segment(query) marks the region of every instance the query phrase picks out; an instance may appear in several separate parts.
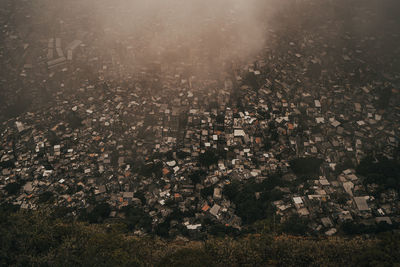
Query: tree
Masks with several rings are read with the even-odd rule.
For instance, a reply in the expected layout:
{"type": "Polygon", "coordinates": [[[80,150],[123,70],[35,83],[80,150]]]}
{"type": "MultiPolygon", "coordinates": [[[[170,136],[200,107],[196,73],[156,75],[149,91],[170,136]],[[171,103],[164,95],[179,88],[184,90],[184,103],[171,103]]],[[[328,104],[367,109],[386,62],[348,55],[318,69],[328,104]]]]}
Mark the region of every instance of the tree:
{"type": "Polygon", "coordinates": [[[147,231],[151,231],[151,226],[152,220],[151,222],[151,217],[140,208],[132,205],[129,205],[124,207],[120,210],[125,214],[125,221],[129,230],[131,231],[135,229],[136,228],[143,228],[147,231]]]}
{"type": "Polygon", "coordinates": [[[90,223],[99,223],[101,222],[108,217],[111,211],[110,205],[108,203],[104,202],[103,203],[97,204],[92,211],[88,213],[85,210],[81,216],[81,219],[85,219],[90,223]]]}
{"type": "Polygon", "coordinates": [[[218,124],[224,124],[224,122],[225,118],[223,114],[219,114],[218,116],[217,114],[216,121],[218,124]]]}
{"type": "Polygon", "coordinates": [[[230,226],[226,226],[221,224],[215,224],[210,227],[209,232],[211,234],[218,237],[233,236],[237,236],[239,233],[240,232],[236,229],[230,226]]]}
{"type": "Polygon", "coordinates": [[[256,75],[255,76],[254,72],[249,72],[245,77],[243,81],[243,83],[251,87],[254,91],[258,91],[259,89],[259,83],[258,83],[256,75]]]}
{"type": "Polygon", "coordinates": [[[38,202],[41,203],[49,202],[53,197],[53,193],[50,191],[46,191],[39,195],[39,197],[38,202]]]}
{"type": "Polygon", "coordinates": [[[188,175],[188,176],[192,182],[193,184],[197,184],[202,182],[207,173],[205,171],[201,170],[197,170],[193,172],[188,175]]]}
{"type": "Polygon", "coordinates": [[[320,165],[322,164],[323,160],[321,159],[310,157],[305,157],[303,158],[298,158],[290,161],[290,166],[295,173],[295,174],[299,176],[302,175],[314,175],[318,174],[320,165]]]}
{"type": "Polygon", "coordinates": [[[14,195],[19,192],[20,188],[21,188],[21,184],[17,182],[15,182],[7,184],[4,188],[9,195],[14,195]]]}
{"type": "Polygon", "coordinates": [[[140,174],[147,177],[152,177],[150,176],[154,175],[157,177],[161,177],[162,175],[162,171],[163,165],[161,161],[156,161],[154,162],[149,162],[143,165],[140,170],[140,174]]]}
{"type": "Polygon", "coordinates": [[[170,222],[166,220],[162,223],[158,224],[155,230],[155,233],[159,236],[166,238],[170,236],[169,235],[170,222]]]}
{"type": "Polygon", "coordinates": [[[69,125],[72,129],[74,129],[78,128],[82,126],[82,120],[78,114],[77,113],[72,111],[73,112],[69,112],[66,116],[66,120],[69,125]]]}
{"type": "Polygon", "coordinates": [[[370,156],[362,159],[356,170],[357,173],[365,177],[364,182],[366,184],[376,184],[380,185],[382,189],[390,188],[400,190],[400,163],[394,160],[390,160],[385,157],[379,156],[376,159],[370,156]]]}
{"type": "Polygon", "coordinates": [[[239,181],[232,181],[232,183],[225,186],[223,192],[236,206],[236,214],[242,219],[244,224],[251,224],[259,220],[264,219],[273,214],[273,209],[272,202],[282,198],[282,192],[274,188],[279,185],[284,185],[284,182],[279,175],[272,175],[260,183],[256,183],[254,179],[251,179],[245,183],[241,184],[239,181]]]}
{"type": "Polygon", "coordinates": [[[199,161],[201,165],[209,167],[210,166],[218,163],[218,157],[216,153],[213,150],[209,149],[203,153],[199,155],[199,161]]]}
{"type": "Polygon", "coordinates": [[[201,190],[201,196],[206,199],[208,196],[212,196],[214,191],[214,187],[212,186],[208,186],[210,187],[206,187],[201,190]]]}
{"type": "Polygon", "coordinates": [[[233,182],[229,184],[224,186],[224,192],[223,190],[224,195],[226,195],[230,200],[234,200],[236,196],[237,196],[239,192],[239,188],[240,184],[238,181],[231,181],[233,182]]]}
{"type": "Polygon", "coordinates": [[[383,109],[387,108],[387,105],[388,107],[392,95],[392,91],[390,87],[387,87],[379,91],[378,96],[379,94],[379,98],[376,104],[378,108],[383,109]]]}
{"type": "Polygon", "coordinates": [[[282,228],[282,230],[283,232],[295,235],[304,235],[306,234],[308,230],[308,225],[307,227],[308,220],[299,216],[296,214],[291,216],[283,223],[282,228]]]}

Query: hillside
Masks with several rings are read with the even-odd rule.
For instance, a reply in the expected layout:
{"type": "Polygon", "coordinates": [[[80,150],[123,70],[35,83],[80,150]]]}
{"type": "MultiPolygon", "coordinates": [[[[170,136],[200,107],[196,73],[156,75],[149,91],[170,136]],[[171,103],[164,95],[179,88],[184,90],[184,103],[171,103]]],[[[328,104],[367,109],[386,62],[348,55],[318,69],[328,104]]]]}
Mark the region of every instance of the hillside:
{"type": "Polygon", "coordinates": [[[399,233],[388,233],[374,237],[364,238],[360,237],[346,238],[341,237],[327,238],[311,238],[282,235],[275,236],[270,233],[254,234],[245,235],[235,238],[230,237],[220,238],[211,237],[205,241],[187,241],[183,239],[167,240],[149,237],[134,237],[117,224],[92,224],[65,222],[58,219],[52,219],[41,212],[6,212],[2,211],[0,223],[0,240],[1,244],[0,261],[0,266],[189,266],[293,266],[393,266],[400,263],[400,248],[399,233]]]}

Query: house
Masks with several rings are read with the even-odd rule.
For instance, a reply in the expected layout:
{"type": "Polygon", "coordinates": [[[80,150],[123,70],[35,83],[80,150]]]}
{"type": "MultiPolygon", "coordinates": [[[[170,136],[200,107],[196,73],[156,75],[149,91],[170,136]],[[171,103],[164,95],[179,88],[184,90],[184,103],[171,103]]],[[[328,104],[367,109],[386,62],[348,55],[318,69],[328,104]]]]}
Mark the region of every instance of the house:
{"type": "Polygon", "coordinates": [[[217,204],[214,204],[212,208],[211,208],[209,212],[213,215],[217,217],[221,207],[217,204]]]}
{"type": "Polygon", "coordinates": [[[367,196],[363,196],[361,197],[354,197],[354,201],[359,211],[368,211],[371,209],[368,207],[367,200],[368,197],[367,196]]]}
{"type": "Polygon", "coordinates": [[[235,129],[234,132],[234,137],[245,137],[245,133],[244,130],[240,129],[235,129]]]}

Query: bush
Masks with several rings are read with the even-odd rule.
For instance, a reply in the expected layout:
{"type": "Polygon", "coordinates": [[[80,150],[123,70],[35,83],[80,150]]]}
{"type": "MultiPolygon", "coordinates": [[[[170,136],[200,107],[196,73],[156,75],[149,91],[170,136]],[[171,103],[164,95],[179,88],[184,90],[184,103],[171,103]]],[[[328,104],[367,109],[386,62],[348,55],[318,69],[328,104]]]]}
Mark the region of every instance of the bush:
{"type": "Polygon", "coordinates": [[[158,224],[155,230],[155,233],[159,236],[166,238],[170,237],[169,236],[169,231],[170,225],[169,221],[165,221],[165,222],[158,224]]]}
{"type": "MultiPolygon", "coordinates": [[[[0,266],[192,266],[334,266],[395,266],[400,260],[400,235],[395,233],[382,234],[374,238],[315,238],[311,239],[302,237],[272,236],[267,234],[249,235],[242,237],[209,238],[206,242],[184,242],[168,241],[143,237],[134,237],[126,235],[118,228],[102,224],[90,225],[73,222],[67,222],[49,217],[46,212],[37,211],[17,212],[6,212],[2,210],[0,224],[0,266]]],[[[230,233],[230,229],[219,225],[212,228],[217,234],[230,233]]],[[[161,225],[158,229],[168,236],[168,228],[161,225]]]]}
{"type": "Polygon", "coordinates": [[[90,223],[100,223],[104,221],[104,219],[108,218],[109,215],[111,211],[110,205],[109,204],[104,202],[104,203],[97,204],[92,211],[88,213],[86,210],[82,210],[80,218],[84,221],[88,221],[90,223]]]}
{"type": "Polygon", "coordinates": [[[237,236],[240,234],[238,229],[234,228],[230,226],[226,226],[221,224],[215,224],[210,227],[209,232],[210,234],[218,237],[233,236],[237,236]]]}
{"type": "Polygon", "coordinates": [[[283,232],[294,235],[305,235],[309,229],[307,225],[308,221],[307,219],[298,216],[298,215],[294,215],[290,217],[283,223],[282,228],[283,232]]]}
{"type": "Polygon", "coordinates": [[[208,255],[207,255],[203,249],[198,249],[184,248],[179,250],[171,255],[166,256],[168,257],[163,258],[159,266],[183,266],[181,267],[190,266],[196,267],[199,266],[212,266],[212,262],[208,255]]]}
{"type": "Polygon", "coordinates": [[[367,225],[366,225],[362,223],[346,222],[341,225],[341,228],[345,234],[350,235],[372,234],[376,234],[384,232],[387,232],[398,228],[398,224],[394,224],[390,225],[385,222],[380,222],[379,224],[367,225]]]}

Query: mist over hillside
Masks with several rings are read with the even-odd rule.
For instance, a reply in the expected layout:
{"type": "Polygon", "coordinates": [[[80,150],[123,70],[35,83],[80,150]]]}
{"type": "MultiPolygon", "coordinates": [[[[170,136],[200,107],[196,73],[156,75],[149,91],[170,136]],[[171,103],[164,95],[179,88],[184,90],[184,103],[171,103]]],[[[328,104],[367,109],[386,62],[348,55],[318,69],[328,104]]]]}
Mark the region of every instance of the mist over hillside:
{"type": "Polygon", "coordinates": [[[124,40],[135,57],[130,64],[134,65],[156,61],[160,61],[164,63],[173,63],[177,61],[201,61],[207,63],[210,68],[217,64],[219,68],[223,62],[239,59],[246,59],[257,54],[263,48],[267,38],[266,31],[266,25],[271,16],[281,5],[277,0],[257,0],[243,1],[239,0],[205,1],[158,0],[142,1],[135,1],[119,0],[111,2],[107,1],[94,1],[90,0],[65,2],[61,1],[49,2],[43,0],[32,3],[35,17],[32,17],[33,22],[37,21],[44,22],[51,32],[68,31],[68,26],[71,21],[78,19],[80,27],[76,32],[90,30],[96,33],[96,45],[101,49],[105,50],[115,48],[115,44],[124,40]]]}

